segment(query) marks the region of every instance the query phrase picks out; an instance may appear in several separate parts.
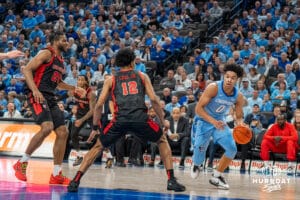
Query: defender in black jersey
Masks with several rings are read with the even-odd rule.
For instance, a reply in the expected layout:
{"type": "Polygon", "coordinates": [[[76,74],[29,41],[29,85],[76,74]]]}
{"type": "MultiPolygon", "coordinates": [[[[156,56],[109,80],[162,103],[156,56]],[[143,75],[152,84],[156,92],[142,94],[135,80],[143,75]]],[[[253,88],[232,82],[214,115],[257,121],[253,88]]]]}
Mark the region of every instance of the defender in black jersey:
{"type": "Polygon", "coordinates": [[[66,84],[62,81],[65,74],[65,69],[61,55],[62,52],[66,52],[68,44],[65,34],[62,32],[54,32],[49,38],[51,45],[39,52],[28,64],[24,69],[24,76],[29,90],[28,99],[29,104],[32,109],[34,118],[41,127],[40,131],[32,138],[23,156],[14,166],[16,176],[19,180],[26,181],[27,179],[26,174],[26,170],[30,156],[42,143],[45,138],[50,134],[53,129],[56,134],[56,138],[53,149],[54,163],[54,168],[49,183],[52,184],[69,184],[69,179],[62,175],[61,166],[63,160],[68,133],[67,129],[64,123],[64,119],[63,112],[58,107],[54,92],[56,88],[70,91],[72,93],[77,93],[82,96],[86,93],[84,89],[66,84]]]}
{"type": "Polygon", "coordinates": [[[88,123],[91,127],[92,125],[92,120],[93,110],[95,106],[96,100],[96,96],[89,86],[89,81],[87,77],[82,75],[79,75],[77,79],[77,86],[82,88],[86,90],[86,95],[82,97],[77,94],[74,95],[75,99],[75,104],[77,108],[76,116],[76,120],[73,122],[71,130],[72,145],[73,147],[77,152],[77,157],[73,164],[73,166],[77,166],[78,165],[82,162],[83,156],[79,154],[80,147],[79,146],[79,133],[82,128],[88,123]]]}
{"type": "Polygon", "coordinates": [[[77,192],[81,178],[88,168],[94,161],[97,156],[103,149],[113,143],[124,134],[129,131],[133,132],[138,137],[142,140],[157,142],[159,147],[161,157],[164,162],[167,171],[168,179],[167,190],[184,191],[185,187],[177,182],[174,175],[171,150],[165,135],[158,124],[148,119],[147,108],[145,105],[145,95],[147,94],[151,102],[152,106],[156,112],[161,124],[167,126],[163,116],[163,112],[160,106],[159,101],[154,91],[148,76],[140,72],[134,71],[135,63],[135,56],[133,51],[127,47],[123,49],[119,50],[116,56],[116,65],[122,69],[115,75],[105,81],[101,94],[94,110],[93,121],[93,130],[91,133],[91,137],[100,134],[99,138],[95,144],[85,156],[79,170],[71,182],[68,187],[68,191],[73,192],[77,192]],[[110,94],[114,105],[114,113],[113,118],[109,124],[104,128],[103,133],[99,127],[99,122],[101,115],[102,107],[110,94]]]}

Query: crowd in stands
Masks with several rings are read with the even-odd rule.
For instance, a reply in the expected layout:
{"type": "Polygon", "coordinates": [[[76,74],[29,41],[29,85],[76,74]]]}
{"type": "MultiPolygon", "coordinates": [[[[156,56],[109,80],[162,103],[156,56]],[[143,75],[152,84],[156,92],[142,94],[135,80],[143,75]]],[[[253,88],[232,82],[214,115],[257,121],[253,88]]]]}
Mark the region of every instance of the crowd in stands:
{"type": "MultiPolygon", "coordinates": [[[[154,73],[151,78],[160,80],[157,92],[161,99],[162,108],[171,123],[176,118],[176,129],[171,131],[169,139],[172,147],[179,149],[182,161],[188,153],[187,143],[190,139],[191,125],[193,121],[195,104],[208,83],[223,79],[223,68],[225,63],[238,63],[244,68],[245,73],[238,85],[239,91],[245,96],[244,112],[245,122],[250,125],[254,133],[259,132],[273,124],[278,113],[283,111],[289,114],[287,119],[291,123],[295,111],[299,109],[300,89],[300,6],[298,1],[288,0],[273,0],[245,1],[245,9],[240,16],[231,21],[230,27],[225,27],[207,43],[202,47],[188,50],[192,53],[173,69],[165,69],[164,61],[171,55],[179,55],[186,51],[196,36],[190,31],[183,32],[185,25],[197,22],[212,25],[216,20],[224,15],[224,9],[218,4],[222,1],[209,0],[200,2],[189,0],[184,1],[176,0],[134,0],[130,1],[120,0],[99,0],[87,3],[81,2],[70,3],[54,0],[33,0],[25,1],[19,0],[13,5],[0,4],[0,11],[4,13],[0,27],[0,51],[5,52],[16,49],[23,51],[26,56],[12,60],[4,60],[0,65],[0,116],[14,118],[30,118],[32,114],[23,96],[26,92],[25,81],[22,72],[28,61],[42,49],[47,46],[49,33],[59,30],[66,32],[69,47],[68,52],[64,54],[66,73],[65,81],[72,85],[76,85],[78,75],[85,75],[89,78],[91,87],[97,93],[106,76],[116,73],[119,69],[114,63],[114,55],[120,48],[129,47],[135,51],[136,56],[136,70],[148,73],[148,63],[155,63],[154,73]],[[188,122],[189,127],[177,133],[179,115],[188,122]]],[[[72,97],[61,102],[61,109],[65,111],[67,120],[71,120],[72,114],[72,97]]],[[[232,121],[235,115],[228,115],[228,122],[232,121]]],[[[63,96],[64,92],[58,92],[58,97],[63,96]]]]}

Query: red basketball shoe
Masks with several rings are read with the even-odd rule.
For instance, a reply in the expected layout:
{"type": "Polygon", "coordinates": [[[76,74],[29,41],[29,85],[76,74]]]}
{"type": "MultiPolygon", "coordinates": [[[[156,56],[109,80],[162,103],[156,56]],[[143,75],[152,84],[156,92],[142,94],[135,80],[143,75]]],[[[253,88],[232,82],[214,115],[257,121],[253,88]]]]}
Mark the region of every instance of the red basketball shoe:
{"type": "Polygon", "coordinates": [[[26,173],[27,165],[28,167],[28,162],[20,162],[20,160],[18,160],[17,163],[14,164],[13,167],[15,171],[15,174],[16,178],[22,181],[27,181],[26,173]]]}
{"type": "Polygon", "coordinates": [[[65,185],[69,185],[70,181],[70,179],[68,179],[65,175],[64,177],[62,173],[60,170],[59,175],[55,176],[54,177],[52,173],[49,181],[49,184],[54,184],[65,185]]]}

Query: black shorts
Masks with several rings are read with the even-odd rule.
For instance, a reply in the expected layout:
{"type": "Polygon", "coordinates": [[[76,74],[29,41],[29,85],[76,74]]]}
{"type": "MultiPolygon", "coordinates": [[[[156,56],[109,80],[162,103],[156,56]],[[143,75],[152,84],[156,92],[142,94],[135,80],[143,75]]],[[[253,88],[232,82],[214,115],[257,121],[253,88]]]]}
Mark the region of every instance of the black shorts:
{"type": "Polygon", "coordinates": [[[115,121],[115,122],[111,121],[105,128],[102,134],[100,134],[100,140],[104,147],[107,147],[116,142],[118,138],[119,138],[124,135],[129,131],[133,134],[139,138],[144,142],[150,141],[152,142],[156,142],[161,138],[162,134],[162,130],[157,123],[151,120],[146,121],[148,122],[119,122],[115,121]]]}
{"type": "Polygon", "coordinates": [[[33,97],[29,97],[27,100],[30,108],[31,109],[33,113],[33,117],[37,124],[41,124],[44,122],[48,121],[53,122],[54,126],[54,130],[55,129],[62,125],[65,125],[64,113],[60,110],[55,99],[45,98],[45,101],[41,104],[34,101],[33,97]]]}

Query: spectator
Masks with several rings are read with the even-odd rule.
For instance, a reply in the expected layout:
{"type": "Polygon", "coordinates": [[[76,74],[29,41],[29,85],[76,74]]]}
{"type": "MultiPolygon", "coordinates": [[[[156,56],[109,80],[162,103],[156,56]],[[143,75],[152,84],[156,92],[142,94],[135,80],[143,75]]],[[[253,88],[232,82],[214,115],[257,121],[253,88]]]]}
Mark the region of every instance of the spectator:
{"type": "Polygon", "coordinates": [[[259,121],[263,128],[267,128],[268,127],[268,123],[267,119],[265,115],[261,114],[260,110],[260,106],[258,104],[254,104],[252,107],[252,113],[248,114],[245,118],[244,122],[250,126],[252,121],[254,120],[252,119],[256,117],[258,121],[259,121]]]}
{"type": "Polygon", "coordinates": [[[135,60],[135,70],[138,71],[145,73],[146,73],[146,69],[145,65],[142,61],[140,56],[137,56],[135,60]]]}
{"type": "Polygon", "coordinates": [[[17,110],[16,111],[15,106],[13,102],[9,102],[7,105],[7,111],[5,112],[4,113],[3,117],[6,118],[22,118],[22,117],[21,113],[17,110]]]}
{"type": "Polygon", "coordinates": [[[283,101],[282,100],[288,101],[290,98],[290,90],[288,90],[286,83],[287,82],[282,82],[280,83],[279,84],[279,88],[274,90],[271,95],[271,99],[274,105],[275,104],[279,104],[283,101]]]}
{"type": "Polygon", "coordinates": [[[171,102],[167,104],[166,103],[165,110],[166,110],[170,113],[172,113],[173,109],[177,107],[178,109],[180,106],[180,104],[178,102],[178,96],[174,95],[173,94],[171,102]]]}
{"type": "Polygon", "coordinates": [[[248,98],[252,97],[253,92],[253,88],[251,86],[249,82],[249,79],[244,77],[243,79],[242,77],[242,87],[239,89],[240,91],[244,96],[244,97],[248,98]]]}
{"type": "Polygon", "coordinates": [[[186,155],[188,151],[190,142],[190,136],[189,123],[187,118],[180,116],[180,109],[175,107],[172,111],[171,117],[167,119],[169,121],[170,125],[167,135],[168,135],[168,141],[172,150],[173,153],[175,149],[180,147],[180,158],[181,156],[179,167],[184,167],[184,163],[186,155]]]}
{"type": "Polygon", "coordinates": [[[269,160],[270,158],[269,153],[270,151],[274,153],[285,153],[287,154],[288,164],[288,173],[293,173],[293,171],[292,162],[296,160],[296,152],[298,139],[298,135],[296,130],[294,126],[286,121],[286,115],[282,113],[282,114],[278,115],[277,117],[277,121],[271,128],[267,130],[262,141],[261,148],[261,158],[264,162],[263,168],[264,167],[270,167],[269,160]]]}
{"type": "Polygon", "coordinates": [[[296,76],[293,72],[293,70],[292,72],[293,68],[291,64],[286,64],[285,69],[285,79],[287,83],[288,89],[290,90],[294,88],[296,83],[296,76]]]}
{"type": "Polygon", "coordinates": [[[270,99],[270,94],[268,93],[266,93],[263,98],[263,100],[261,110],[263,112],[272,112],[273,110],[273,104],[271,100],[270,99]]]}
{"type": "Polygon", "coordinates": [[[174,90],[175,89],[176,81],[174,77],[174,72],[171,68],[169,71],[168,69],[167,77],[164,77],[160,82],[160,88],[163,89],[167,87],[168,88],[172,90],[174,90]]]}
{"type": "Polygon", "coordinates": [[[258,95],[258,90],[254,89],[252,95],[252,96],[247,99],[248,101],[249,106],[251,107],[256,104],[260,107],[262,107],[262,103],[263,101],[258,95]]]}

